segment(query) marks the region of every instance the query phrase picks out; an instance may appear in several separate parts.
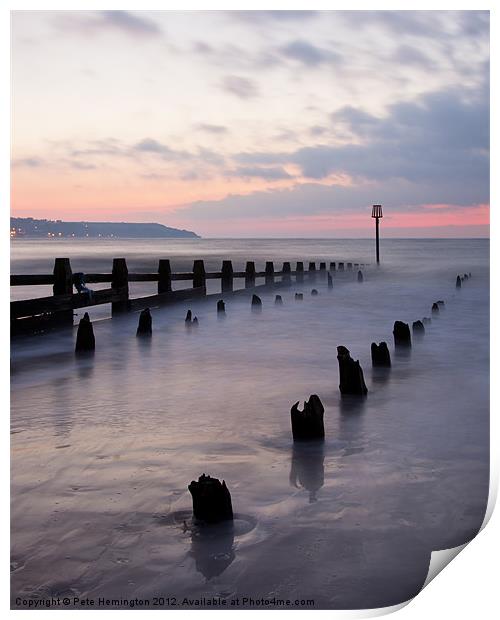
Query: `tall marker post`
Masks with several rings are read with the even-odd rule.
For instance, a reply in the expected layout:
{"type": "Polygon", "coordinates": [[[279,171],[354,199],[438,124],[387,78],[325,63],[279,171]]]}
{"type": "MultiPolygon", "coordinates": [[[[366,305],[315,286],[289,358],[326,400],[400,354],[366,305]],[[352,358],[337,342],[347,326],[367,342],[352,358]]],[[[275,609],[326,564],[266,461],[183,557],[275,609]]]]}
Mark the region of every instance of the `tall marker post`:
{"type": "Polygon", "coordinates": [[[382,205],[372,205],[372,218],[374,218],[376,222],[376,261],[378,265],[380,263],[379,242],[379,220],[383,217],[382,210],[382,205]]]}

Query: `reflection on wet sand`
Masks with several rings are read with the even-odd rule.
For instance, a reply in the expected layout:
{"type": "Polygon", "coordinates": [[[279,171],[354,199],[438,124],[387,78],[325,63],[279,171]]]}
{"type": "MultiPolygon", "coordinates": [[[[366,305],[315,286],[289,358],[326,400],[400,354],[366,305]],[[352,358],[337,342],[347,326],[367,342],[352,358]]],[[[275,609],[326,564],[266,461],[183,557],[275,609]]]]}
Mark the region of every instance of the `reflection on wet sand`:
{"type": "Polygon", "coordinates": [[[372,376],[371,376],[373,384],[377,384],[381,386],[387,384],[390,378],[391,374],[391,367],[372,367],[372,376]]]}
{"type": "Polygon", "coordinates": [[[207,581],[222,574],[235,558],[234,543],[234,525],[232,521],[227,521],[222,523],[211,525],[195,526],[191,531],[191,555],[194,557],[197,571],[204,575],[207,581]]]}
{"type": "Polygon", "coordinates": [[[290,474],[289,478],[291,486],[298,488],[302,487],[309,491],[309,503],[317,501],[317,493],[324,484],[324,441],[310,441],[312,442],[294,443],[292,451],[292,456],[290,474]]]}
{"type": "Polygon", "coordinates": [[[362,396],[355,396],[343,395],[340,399],[340,403],[341,423],[343,417],[348,416],[357,416],[363,414],[366,404],[366,397],[362,396]]]}

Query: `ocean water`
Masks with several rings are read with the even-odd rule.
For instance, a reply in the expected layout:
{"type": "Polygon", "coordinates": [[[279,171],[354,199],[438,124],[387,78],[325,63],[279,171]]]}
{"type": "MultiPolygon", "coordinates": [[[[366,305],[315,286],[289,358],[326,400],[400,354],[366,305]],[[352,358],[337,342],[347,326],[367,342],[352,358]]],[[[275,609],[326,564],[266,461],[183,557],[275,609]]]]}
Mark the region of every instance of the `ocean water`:
{"type": "MultiPolygon", "coordinates": [[[[416,595],[426,579],[431,551],[460,545],[472,539],[482,523],[488,496],[489,474],[489,242],[485,240],[382,240],[382,265],[377,269],[371,240],[225,240],[15,241],[12,245],[12,273],[51,273],[54,256],[70,256],[74,271],[106,272],[114,256],[126,256],[130,271],[153,271],[159,258],[171,258],[173,271],[189,271],[195,258],[205,258],[207,271],[219,269],[222,259],[232,259],[236,270],[252,259],[261,270],[266,260],[371,262],[359,284],[353,272],[335,276],[333,291],[322,278],[280,290],[285,305],[274,307],[275,290],[262,292],[263,312],[252,314],[248,296],[226,298],[226,318],[217,318],[214,298],[153,309],[153,338],[146,342],[135,337],[137,313],[106,320],[105,308],[91,310],[97,343],[93,358],[75,358],[72,330],[12,341],[11,419],[12,491],[12,599],[57,596],[159,599],[166,605],[203,597],[271,599],[313,600],[315,609],[369,608],[396,604],[416,595]],[[235,523],[204,530],[191,523],[191,499],[186,485],[203,473],[225,479],[232,496],[235,523]],[[325,407],[325,443],[293,446],[290,424],[290,406],[318,393],[325,407]],[[336,346],[345,345],[362,366],[369,392],[365,399],[339,397],[336,346]],[[442,299],[446,305],[406,356],[393,351],[392,328],[395,319],[410,322],[431,315],[431,304],[442,299]],[[387,340],[394,365],[388,373],[371,368],[370,343],[387,340]],[[188,306],[199,318],[199,327],[187,329],[183,321],[188,306]],[[473,273],[458,291],[454,286],[457,273],[473,273]],[[304,302],[294,302],[295,291],[304,292],[304,302]]],[[[18,287],[12,298],[35,297],[32,290],[18,287]]],[[[132,294],[143,295],[151,285],[136,285],[132,294]]]]}

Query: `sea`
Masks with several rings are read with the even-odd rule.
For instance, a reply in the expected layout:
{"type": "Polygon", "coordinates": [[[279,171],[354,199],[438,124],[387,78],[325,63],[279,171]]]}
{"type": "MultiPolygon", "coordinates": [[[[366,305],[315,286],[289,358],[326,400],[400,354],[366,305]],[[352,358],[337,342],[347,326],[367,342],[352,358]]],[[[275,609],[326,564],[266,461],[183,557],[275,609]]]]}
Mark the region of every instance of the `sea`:
{"type": "MultiPolygon", "coordinates": [[[[155,272],[160,258],[170,258],[173,272],[189,272],[195,259],[204,259],[206,271],[219,271],[222,260],[231,259],[236,272],[252,259],[260,271],[269,260],[279,269],[283,261],[315,261],[364,263],[362,283],[356,272],[333,273],[333,289],[322,276],[278,290],[261,290],[262,313],[251,312],[249,296],[225,297],[226,317],[217,317],[215,297],[152,308],[153,338],[136,339],[137,312],[110,318],[109,307],[89,308],[97,343],[94,357],[74,357],[75,328],[11,340],[11,595],[14,608],[55,597],[95,601],[95,607],[109,607],[105,600],[114,600],[119,607],[186,608],[186,600],[219,607],[333,609],[374,608],[395,605],[415,596],[426,580],[431,551],[460,546],[474,538],[484,519],[489,490],[489,241],[485,239],[381,239],[381,266],[376,265],[372,239],[128,240],[12,240],[11,261],[13,274],[52,273],[54,257],[70,257],[73,272],[107,273],[114,257],[125,257],[130,272],[155,272]],[[234,522],[204,528],[193,522],[189,483],[204,473],[225,481],[233,499],[234,522]],[[324,406],[325,441],[293,445],[290,422],[290,406],[317,393],[324,406]],[[340,397],[337,349],[342,344],[362,366],[368,390],[367,397],[340,397]],[[423,335],[404,353],[394,349],[392,330],[396,319],[410,323],[430,316],[423,335]],[[392,356],[391,370],[371,368],[370,344],[386,340],[392,356]],[[189,308],[199,319],[198,328],[188,328],[183,320],[189,308]],[[459,289],[455,285],[457,274],[470,274],[459,289]],[[431,305],[443,300],[439,314],[431,313],[431,305]],[[283,297],[283,306],[273,304],[277,292],[283,297]],[[295,292],[303,292],[304,301],[295,301],[295,292]]],[[[12,300],[51,295],[51,287],[10,287],[12,300]]],[[[131,297],[155,294],[154,284],[132,284],[131,297]]],[[[208,280],[209,293],[219,293],[220,281],[208,280]]]]}

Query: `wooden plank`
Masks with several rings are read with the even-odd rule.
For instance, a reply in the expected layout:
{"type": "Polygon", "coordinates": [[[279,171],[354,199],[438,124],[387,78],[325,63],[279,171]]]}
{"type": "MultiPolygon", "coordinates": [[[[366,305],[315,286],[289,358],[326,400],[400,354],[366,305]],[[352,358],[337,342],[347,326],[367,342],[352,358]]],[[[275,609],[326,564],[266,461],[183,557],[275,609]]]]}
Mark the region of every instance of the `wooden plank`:
{"type": "Polygon", "coordinates": [[[193,280],[194,275],[192,271],[187,273],[176,273],[171,274],[171,277],[172,281],[177,280],[193,280]]]}
{"type": "Polygon", "coordinates": [[[159,279],[159,273],[153,273],[151,274],[147,273],[128,273],[128,282],[157,282],[159,279]]]}
{"type": "Polygon", "coordinates": [[[88,273],[90,274],[84,273],[84,281],[86,284],[91,283],[108,283],[112,281],[112,273],[102,274],[96,274],[88,273]]]}
{"type": "Polygon", "coordinates": [[[123,292],[119,289],[110,289],[112,288],[99,291],[94,291],[91,298],[87,293],[59,295],[28,300],[23,300],[11,302],[11,319],[38,315],[46,313],[66,311],[84,307],[119,301],[123,299],[123,292]]]}
{"type": "Polygon", "coordinates": [[[54,283],[54,274],[39,274],[34,275],[10,275],[10,286],[19,286],[42,285],[50,285],[54,283]]]}
{"type": "Polygon", "coordinates": [[[198,287],[196,288],[192,288],[168,292],[160,294],[148,296],[140,298],[130,299],[129,302],[130,310],[135,311],[143,309],[147,307],[153,307],[159,305],[165,305],[170,303],[174,303],[178,301],[193,299],[201,297],[205,297],[206,291],[206,287],[198,287]]]}

